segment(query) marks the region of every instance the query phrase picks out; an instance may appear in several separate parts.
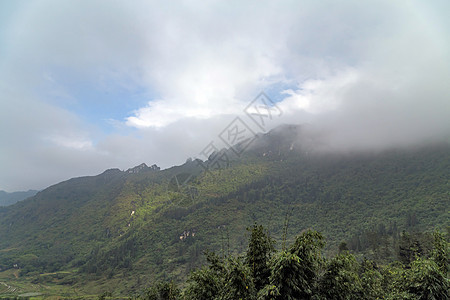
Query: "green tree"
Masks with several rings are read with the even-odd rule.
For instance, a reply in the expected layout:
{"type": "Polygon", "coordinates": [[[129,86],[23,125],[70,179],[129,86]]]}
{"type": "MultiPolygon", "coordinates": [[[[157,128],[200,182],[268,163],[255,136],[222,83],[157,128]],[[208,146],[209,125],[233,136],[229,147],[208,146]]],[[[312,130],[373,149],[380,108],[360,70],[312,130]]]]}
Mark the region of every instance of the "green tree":
{"type": "Polygon", "coordinates": [[[254,281],[255,289],[258,291],[262,289],[268,282],[270,271],[269,262],[274,251],[274,241],[265,231],[262,225],[256,225],[256,224],[246,230],[251,231],[245,262],[249,266],[254,281]]]}
{"type": "Polygon", "coordinates": [[[208,266],[196,271],[192,272],[188,280],[188,285],[185,292],[186,299],[198,300],[205,299],[205,300],[216,299],[224,288],[227,271],[224,258],[220,257],[213,252],[209,252],[205,252],[208,266]]]}
{"type": "Polygon", "coordinates": [[[436,300],[441,299],[449,299],[449,278],[443,274],[438,265],[433,260],[429,259],[417,258],[412,264],[411,270],[409,272],[409,280],[407,287],[408,291],[416,295],[420,299],[436,300]]]}
{"type": "Polygon", "coordinates": [[[298,237],[295,242],[288,251],[283,251],[275,257],[272,263],[272,270],[268,285],[259,293],[259,299],[273,299],[278,300],[285,299],[289,300],[298,299],[311,299],[316,292],[317,273],[318,273],[322,260],[320,252],[324,245],[323,237],[319,232],[308,230],[298,237]]]}
{"type": "Polygon", "coordinates": [[[321,278],[319,284],[319,293],[326,299],[361,299],[362,289],[361,282],[357,272],[358,265],[354,256],[348,253],[343,253],[330,260],[327,264],[325,272],[321,278]]]}
{"type": "Polygon", "coordinates": [[[362,291],[363,291],[362,295],[362,299],[378,299],[384,297],[385,291],[383,288],[383,276],[380,271],[377,267],[375,262],[364,259],[361,263],[359,267],[359,274],[361,285],[362,291]]]}
{"type": "Polygon", "coordinates": [[[382,286],[385,290],[385,298],[390,300],[409,299],[407,300],[416,299],[418,298],[413,294],[408,291],[407,286],[409,285],[410,279],[409,274],[405,268],[404,270],[404,265],[399,262],[397,262],[384,268],[382,272],[383,276],[382,286]]]}
{"type": "Polygon", "coordinates": [[[438,231],[435,231],[433,234],[434,241],[433,242],[433,246],[434,246],[432,251],[431,256],[433,260],[437,265],[443,274],[448,277],[450,269],[450,254],[449,247],[450,243],[446,241],[445,236],[438,231]]]}
{"type": "Polygon", "coordinates": [[[175,300],[179,299],[180,295],[180,290],[173,281],[169,282],[160,282],[153,286],[148,289],[143,297],[138,297],[145,300],[175,300]]]}
{"type": "Polygon", "coordinates": [[[240,258],[235,258],[229,257],[226,267],[227,271],[227,275],[225,280],[225,284],[218,299],[221,300],[250,300],[256,298],[256,292],[250,270],[247,265],[242,262],[240,258]]]}
{"type": "Polygon", "coordinates": [[[220,273],[210,267],[204,267],[198,270],[193,271],[190,276],[187,282],[188,284],[184,294],[186,299],[199,300],[208,300],[215,299],[218,295],[223,285],[223,278],[220,273]]]}

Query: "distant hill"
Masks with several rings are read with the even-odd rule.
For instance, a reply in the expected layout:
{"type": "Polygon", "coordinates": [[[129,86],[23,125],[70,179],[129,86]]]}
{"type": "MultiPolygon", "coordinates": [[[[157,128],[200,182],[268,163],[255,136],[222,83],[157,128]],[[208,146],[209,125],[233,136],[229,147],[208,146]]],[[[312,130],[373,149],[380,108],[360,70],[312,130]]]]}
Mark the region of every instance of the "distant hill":
{"type": "Polygon", "coordinates": [[[278,242],[278,249],[283,243],[283,226],[288,223],[286,236],[288,240],[307,228],[321,231],[327,239],[326,253],[335,253],[339,244],[346,240],[351,251],[363,251],[369,258],[382,259],[387,262],[394,256],[395,239],[402,230],[425,231],[449,226],[449,192],[450,148],[448,144],[426,145],[412,149],[392,149],[379,152],[337,153],[317,150],[315,142],[303,126],[284,125],[266,134],[262,134],[248,147],[243,143],[232,149],[223,149],[210,155],[207,161],[189,159],[185,164],[164,170],[143,164],[125,171],[110,169],[99,175],[76,178],[56,184],[13,206],[0,208],[0,269],[4,272],[20,272],[21,287],[26,280],[30,285],[21,292],[36,291],[41,285],[56,286],[58,291],[67,289],[68,296],[89,294],[112,290],[124,296],[157,280],[184,280],[191,270],[204,263],[203,251],[207,249],[222,253],[243,253],[247,244],[246,228],[257,222],[264,225],[278,242]],[[389,234],[389,238],[378,239],[377,234],[389,234]]]}
{"type": "Polygon", "coordinates": [[[37,190],[33,190],[14,192],[10,193],[0,190],[0,206],[6,206],[11,205],[17,202],[33,196],[38,192],[37,190]]]}

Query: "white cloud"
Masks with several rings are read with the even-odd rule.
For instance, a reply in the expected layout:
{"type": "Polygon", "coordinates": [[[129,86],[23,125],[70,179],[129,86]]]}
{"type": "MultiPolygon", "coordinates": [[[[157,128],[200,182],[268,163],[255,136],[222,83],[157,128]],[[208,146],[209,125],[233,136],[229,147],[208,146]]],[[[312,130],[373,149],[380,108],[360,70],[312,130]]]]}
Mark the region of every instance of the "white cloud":
{"type": "Polygon", "coordinates": [[[82,150],[92,149],[92,145],[93,147],[92,141],[86,139],[81,137],[71,136],[50,136],[44,139],[48,140],[57,146],[82,150]]]}
{"type": "Polygon", "coordinates": [[[283,110],[291,114],[302,110],[311,114],[319,114],[334,111],[340,107],[345,99],[343,93],[359,79],[356,70],[343,70],[342,73],[337,74],[330,78],[322,79],[312,79],[304,82],[295,90],[290,89],[281,92],[288,95],[279,105],[283,110]]]}
{"type": "MultiPolygon", "coordinates": [[[[355,147],[382,147],[395,144],[407,144],[438,137],[448,137],[449,132],[450,24],[444,13],[450,8],[446,1],[427,2],[357,1],[266,1],[250,2],[228,1],[191,2],[135,1],[131,3],[106,1],[64,2],[48,0],[32,2],[15,9],[14,17],[7,18],[1,37],[0,74],[0,139],[2,143],[0,150],[0,188],[11,190],[43,187],[69,177],[97,173],[109,167],[127,168],[141,162],[158,163],[164,167],[183,162],[186,157],[197,155],[236,115],[240,115],[248,103],[262,90],[271,91],[284,116],[271,124],[309,122],[327,133],[330,141],[336,148],[355,147]],[[77,105],[84,106],[87,100],[72,91],[69,86],[87,82],[106,95],[113,90],[111,82],[128,90],[140,87],[146,100],[140,107],[127,107],[121,120],[109,120],[111,131],[106,133],[70,108],[77,105]]],[[[104,98],[97,103],[109,103],[104,98]]]]}

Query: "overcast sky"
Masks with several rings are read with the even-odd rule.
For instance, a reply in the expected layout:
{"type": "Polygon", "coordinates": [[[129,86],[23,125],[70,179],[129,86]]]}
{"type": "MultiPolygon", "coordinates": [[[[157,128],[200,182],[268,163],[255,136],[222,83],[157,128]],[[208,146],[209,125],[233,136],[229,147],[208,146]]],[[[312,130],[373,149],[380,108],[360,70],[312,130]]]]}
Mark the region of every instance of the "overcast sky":
{"type": "Polygon", "coordinates": [[[254,130],[259,129],[242,111],[263,90],[283,114],[274,116],[260,132],[282,123],[311,124],[326,133],[334,148],[376,148],[445,139],[449,142],[450,124],[450,2],[442,1],[108,1],[12,1],[0,0],[0,189],[8,191],[39,189],[72,177],[97,174],[109,168],[127,169],[143,162],[164,167],[183,163],[187,157],[197,157],[210,141],[218,141],[218,135],[237,115],[254,130]]]}

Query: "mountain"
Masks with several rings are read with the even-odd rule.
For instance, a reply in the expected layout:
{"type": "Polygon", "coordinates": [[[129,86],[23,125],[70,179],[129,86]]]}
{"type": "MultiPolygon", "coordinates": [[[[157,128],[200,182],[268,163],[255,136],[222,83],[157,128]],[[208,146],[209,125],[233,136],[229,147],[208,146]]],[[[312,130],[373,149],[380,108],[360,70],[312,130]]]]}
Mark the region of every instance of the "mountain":
{"type": "Polygon", "coordinates": [[[56,184],[13,206],[0,208],[0,281],[17,287],[17,293],[35,291],[48,295],[55,294],[68,296],[98,294],[103,291],[114,290],[116,294],[125,296],[159,279],[184,280],[191,270],[206,262],[202,252],[208,249],[221,253],[243,253],[247,244],[246,228],[257,222],[266,226],[281,248],[285,236],[289,243],[296,234],[308,228],[321,231],[327,239],[326,253],[336,253],[339,243],[346,241],[352,251],[361,251],[364,255],[389,262],[396,255],[391,251],[395,246],[379,246],[396,242],[396,237],[403,230],[425,231],[448,226],[450,148],[448,144],[427,145],[410,149],[393,149],[375,152],[330,152],[317,142],[307,126],[284,125],[264,134],[259,134],[250,146],[244,143],[212,153],[206,161],[188,159],[185,164],[162,170],[155,165],[151,167],[143,164],[125,171],[110,169],[96,176],[75,178],[56,184]],[[376,232],[389,232],[389,239],[378,239],[376,232]]]}
{"type": "Polygon", "coordinates": [[[33,196],[39,191],[34,190],[22,191],[14,192],[10,193],[0,190],[0,206],[6,206],[11,205],[17,202],[33,196]]]}

